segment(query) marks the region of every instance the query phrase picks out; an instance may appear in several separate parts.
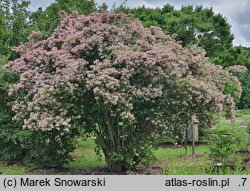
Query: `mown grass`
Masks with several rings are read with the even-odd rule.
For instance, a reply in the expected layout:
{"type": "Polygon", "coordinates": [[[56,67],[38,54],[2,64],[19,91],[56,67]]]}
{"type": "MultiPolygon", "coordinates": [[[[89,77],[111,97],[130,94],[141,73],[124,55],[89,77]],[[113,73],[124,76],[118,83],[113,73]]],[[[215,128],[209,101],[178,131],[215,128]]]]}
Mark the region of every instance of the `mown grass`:
{"type": "Polygon", "coordinates": [[[25,167],[23,166],[1,166],[0,168],[0,172],[5,175],[18,175],[29,174],[29,173],[25,167]]]}
{"type": "Polygon", "coordinates": [[[79,141],[76,149],[73,154],[73,156],[75,159],[75,160],[70,162],[66,167],[70,169],[88,168],[101,167],[105,167],[106,165],[105,161],[103,156],[99,157],[98,157],[94,151],[96,145],[95,144],[93,140],[88,140],[84,141],[79,141]]]}
{"type": "Polygon", "coordinates": [[[219,118],[217,124],[217,126],[224,127],[247,127],[250,122],[250,109],[247,109],[243,110],[237,110],[235,116],[236,116],[235,121],[231,121],[230,119],[226,119],[223,117],[219,118]]]}
{"type": "MultiPolygon", "coordinates": [[[[194,158],[191,155],[191,147],[188,148],[188,153],[189,154],[185,155],[185,149],[182,147],[178,148],[160,147],[158,149],[154,150],[155,160],[151,165],[162,166],[164,174],[174,175],[199,174],[214,174],[213,170],[213,166],[209,161],[208,157],[209,149],[207,145],[203,145],[201,146],[197,146],[195,150],[196,154],[194,158]]],[[[86,141],[79,141],[75,150],[72,155],[75,159],[65,166],[69,171],[79,169],[90,168],[107,167],[103,156],[97,157],[94,151],[96,145],[93,140],[88,140],[86,141]]],[[[218,121],[218,126],[227,128],[242,127],[246,127],[250,120],[250,110],[236,111],[236,120],[233,122],[229,120],[222,118],[218,121]]],[[[11,175],[26,174],[50,174],[47,172],[41,172],[31,171],[23,166],[19,165],[13,166],[0,165],[0,172],[6,175],[11,174],[11,175]]],[[[222,174],[250,174],[250,169],[249,165],[245,170],[242,171],[240,162],[235,170],[227,169],[222,172],[222,174]]],[[[245,154],[241,154],[239,153],[231,158],[250,158],[249,153],[245,154]]],[[[67,174],[63,171],[55,174],[67,174]]]]}

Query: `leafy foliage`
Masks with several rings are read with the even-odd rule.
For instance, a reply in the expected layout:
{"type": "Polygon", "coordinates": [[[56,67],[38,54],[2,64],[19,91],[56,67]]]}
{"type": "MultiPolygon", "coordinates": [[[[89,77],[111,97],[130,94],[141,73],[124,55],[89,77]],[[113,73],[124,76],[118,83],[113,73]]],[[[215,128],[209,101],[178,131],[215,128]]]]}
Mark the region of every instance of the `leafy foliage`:
{"type": "Polygon", "coordinates": [[[75,148],[75,141],[76,135],[80,135],[77,129],[75,129],[69,132],[64,133],[59,130],[55,129],[51,131],[39,131],[29,130],[24,136],[23,134],[21,138],[25,140],[23,147],[27,153],[24,159],[25,164],[30,167],[51,168],[58,168],[62,167],[72,159],[70,154],[75,148]]]}
{"type": "Polygon", "coordinates": [[[11,35],[8,42],[9,46],[16,46],[26,42],[27,37],[30,33],[29,23],[28,23],[30,12],[28,9],[29,3],[30,5],[30,1],[24,0],[2,0],[0,3],[0,10],[6,19],[9,28],[11,32],[11,35]]]}
{"type": "Polygon", "coordinates": [[[82,14],[89,14],[95,10],[96,10],[96,6],[95,1],[91,0],[66,0],[68,1],[62,0],[57,0],[49,6],[44,10],[41,7],[37,10],[31,14],[30,20],[31,20],[32,29],[36,31],[40,31],[44,36],[44,38],[46,38],[50,36],[53,32],[56,27],[60,24],[60,19],[59,12],[62,10],[68,13],[73,13],[71,12],[77,11],[82,14]]]}
{"type": "Polygon", "coordinates": [[[0,75],[0,98],[1,96],[0,103],[0,148],[1,150],[0,155],[0,159],[10,161],[19,157],[21,156],[23,151],[19,140],[17,136],[16,136],[20,129],[22,125],[21,123],[17,121],[13,121],[12,118],[13,117],[15,113],[12,111],[10,105],[9,107],[9,102],[14,101],[8,95],[8,89],[9,83],[12,83],[18,80],[17,75],[13,75],[12,73],[8,72],[4,72],[4,74],[1,70],[0,75]]]}
{"type": "Polygon", "coordinates": [[[235,150],[235,138],[227,134],[218,133],[218,132],[212,136],[211,137],[210,154],[211,159],[216,162],[220,162],[224,163],[225,160],[231,155],[232,155],[235,150]]]}
{"type": "Polygon", "coordinates": [[[234,65],[243,65],[247,67],[250,65],[250,56],[247,55],[246,52],[247,49],[244,47],[240,46],[236,46],[236,47],[229,48],[227,51],[219,53],[217,57],[214,58],[214,62],[216,63],[220,63],[223,67],[228,67],[234,65]]]}
{"type": "Polygon", "coordinates": [[[249,86],[250,82],[250,72],[245,72],[247,73],[241,73],[237,75],[238,78],[241,83],[242,89],[243,89],[241,98],[240,99],[236,99],[236,104],[237,108],[242,109],[246,108],[250,108],[250,84],[249,86]]]}
{"type": "Polygon", "coordinates": [[[8,56],[10,52],[10,46],[8,44],[8,40],[10,36],[10,32],[8,28],[8,26],[6,20],[4,16],[1,12],[0,10],[0,65],[2,65],[3,64],[5,60],[8,56]]]}

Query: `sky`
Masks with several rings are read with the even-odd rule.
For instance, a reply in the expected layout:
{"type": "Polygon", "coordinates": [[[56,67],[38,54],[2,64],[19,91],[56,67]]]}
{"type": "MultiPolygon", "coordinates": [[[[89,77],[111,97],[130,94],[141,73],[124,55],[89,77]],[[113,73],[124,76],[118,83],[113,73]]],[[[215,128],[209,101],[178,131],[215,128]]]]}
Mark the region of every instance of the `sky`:
{"type": "MultiPolygon", "coordinates": [[[[240,45],[250,47],[250,0],[127,0],[126,6],[132,8],[144,5],[147,7],[161,7],[166,4],[171,4],[176,8],[180,8],[181,6],[190,5],[197,6],[201,5],[204,7],[213,7],[214,13],[220,13],[227,18],[231,26],[232,33],[233,33],[235,38],[234,45],[240,45]]],[[[32,11],[40,7],[46,8],[50,4],[55,0],[31,0],[31,5],[32,11]]],[[[104,2],[110,6],[108,7],[112,7],[113,3],[115,2],[117,6],[121,5],[124,0],[96,0],[96,4],[100,5],[104,2]]]]}

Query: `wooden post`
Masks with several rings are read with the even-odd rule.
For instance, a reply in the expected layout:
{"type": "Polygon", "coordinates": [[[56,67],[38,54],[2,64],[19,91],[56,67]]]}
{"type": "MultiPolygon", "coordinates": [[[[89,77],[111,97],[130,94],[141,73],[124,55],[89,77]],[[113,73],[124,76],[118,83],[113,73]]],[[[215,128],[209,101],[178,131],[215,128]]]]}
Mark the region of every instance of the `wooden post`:
{"type": "Polygon", "coordinates": [[[194,125],[192,122],[192,155],[194,158],[195,154],[195,137],[194,132],[195,134],[194,129],[194,125]]]}
{"type": "Polygon", "coordinates": [[[191,122],[188,128],[186,128],[185,133],[185,154],[187,154],[188,144],[188,140],[191,140],[192,142],[192,156],[196,155],[195,154],[195,142],[198,141],[198,121],[197,121],[195,116],[192,116],[191,121],[191,122]]]}
{"type": "Polygon", "coordinates": [[[186,128],[185,131],[185,155],[187,155],[188,145],[188,128],[186,128]]]}
{"type": "Polygon", "coordinates": [[[196,155],[195,154],[195,141],[198,141],[198,124],[194,121],[192,124],[192,156],[196,155]]]}

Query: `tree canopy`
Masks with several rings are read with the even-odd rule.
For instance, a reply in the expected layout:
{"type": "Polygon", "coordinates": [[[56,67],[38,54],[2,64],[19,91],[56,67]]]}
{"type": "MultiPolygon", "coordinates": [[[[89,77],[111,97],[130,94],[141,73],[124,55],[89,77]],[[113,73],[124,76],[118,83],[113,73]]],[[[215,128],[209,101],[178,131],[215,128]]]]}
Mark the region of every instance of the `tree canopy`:
{"type": "MultiPolygon", "coordinates": [[[[6,22],[6,20],[3,14],[2,15],[0,11],[0,66],[2,66],[3,59],[4,61],[8,56],[10,52],[10,47],[8,43],[8,42],[10,35],[10,31],[6,22]]],[[[0,70],[1,72],[1,68],[0,70]]]]}
{"type": "Polygon", "coordinates": [[[29,27],[29,18],[30,12],[28,9],[30,2],[31,1],[23,0],[2,0],[0,3],[0,9],[2,13],[6,19],[8,26],[11,32],[11,36],[9,39],[9,45],[13,47],[13,46],[17,46],[27,41],[27,37],[30,33],[31,31],[29,27]]]}
{"type": "Polygon", "coordinates": [[[77,11],[82,14],[88,14],[96,10],[96,5],[94,0],[57,0],[49,6],[44,10],[40,8],[36,11],[32,13],[30,18],[33,30],[39,31],[43,34],[45,38],[51,35],[54,29],[58,26],[60,22],[60,18],[59,13],[62,10],[68,13],[73,13],[71,12],[77,11]]]}

